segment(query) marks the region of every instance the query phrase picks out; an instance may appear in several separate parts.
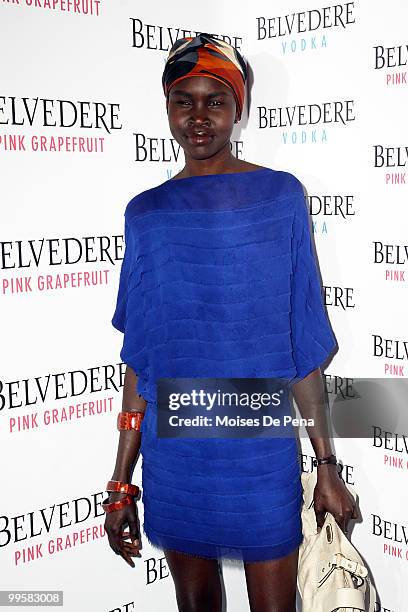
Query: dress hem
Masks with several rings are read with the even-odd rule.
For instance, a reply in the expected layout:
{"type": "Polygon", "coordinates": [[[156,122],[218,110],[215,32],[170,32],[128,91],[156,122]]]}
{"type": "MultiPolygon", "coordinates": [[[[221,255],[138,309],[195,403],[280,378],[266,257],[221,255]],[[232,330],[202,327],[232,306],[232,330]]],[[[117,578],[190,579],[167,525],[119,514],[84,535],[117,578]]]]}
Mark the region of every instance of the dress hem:
{"type": "Polygon", "coordinates": [[[165,549],[170,551],[183,553],[196,558],[212,560],[234,562],[239,564],[249,562],[260,562],[280,559],[290,554],[299,547],[303,540],[303,533],[297,535],[280,544],[276,545],[260,547],[261,546],[247,547],[231,547],[195,541],[190,541],[157,533],[144,523],[143,526],[143,532],[151,546],[156,549],[164,551],[165,549]]]}

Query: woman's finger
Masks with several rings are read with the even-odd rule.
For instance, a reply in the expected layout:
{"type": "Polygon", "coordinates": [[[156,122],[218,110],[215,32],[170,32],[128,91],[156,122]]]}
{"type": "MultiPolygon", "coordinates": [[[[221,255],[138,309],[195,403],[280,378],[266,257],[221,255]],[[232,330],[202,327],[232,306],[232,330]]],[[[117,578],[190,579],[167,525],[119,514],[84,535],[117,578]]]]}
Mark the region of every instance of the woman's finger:
{"type": "Polygon", "coordinates": [[[126,544],[121,538],[121,532],[111,534],[111,546],[115,553],[119,555],[132,567],[134,567],[134,564],[131,558],[130,552],[126,544]]]}
{"type": "Polygon", "coordinates": [[[108,529],[105,528],[106,533],[107,533],[109,544],[113,549],[117,548],[119,542],[120,536],[119,538],[120,534],[115,530],[115,532],[112,528],[108,529]]]}
{"type": "Polygon", "coordinates": [[[124,548],[129,555],[132,556],[141,557],[141,553],[140,553],[139,549],[135,548],[129,548],[128,546],[124,546],[124,548]]]}
{"type": "Polygon", "coordinates": [[[139,534],[139,533],[134,534],[136,533],[129,531],[122,531],[121,534],[123,539],[128,539],[133,542],[134,541],[140,541],[139,534]]]}
{"type": "Polygon", "coordinates": [[[316,523],[318,528],[322,528],[325,521],[325,518],[326,512],[323,508],[323,510],[316,510],[315,508],[316,523]]]}
{"type": "Polygon", "coordinates": [[[122,541],[123,545],[127,546],[130,548],[135,549],[139,549],[141,548],[141,544],[140,540],[136,540],[133,542],[122,538],[122,541]]]}
{"type": "Polygon", "coordinates": [[[135,567],[135,565],[130,555],[127,550],[123,547],[122,546],[120,553],[120,554],[124,559],[131,567],[135,567]]]}
{"type": "Polygon", "coordinates": [[[132,541],[141,539],[140,538],[140,533],[138,525],[137,516],[133,516],[128,519],[129,535],[129,536],[132,541]]]}
{"type": "Polygon", "coordinates": [[[132,534],[128,531],[124,530],[121,534],[122,539],[122,543],[128,552],[133,556],[137,556],[141,557],[140,551],[141,543],[140,539],[135,539],[132,541],[132,534]],[[129,537],[131,540],[128,542],[129,537]]]}
{"type": "Polygon", "coordinates": [[[348,532],[348,526],[349,522],[353,516],[354,509],[353,509],[346,511],[342,514],[336,515],[336,521],[341,529],[346,535],[348,532]]]}
{"type": "Polygon", "coordinates": [[[133,549],[137,549],[141,548],[141,544],[139,540],[136,540],[135,543],[126,540],[122,540],[123,545],[127,546],[133,549]]]}
{"type": "Polygon", "coordinates": [[[128,531],[122,531],[122,540],[127,543],[131,543],[137,547],[141,547],[141,541],[139,535],[134,532],[128,531]],[[130,540],[130,542],[127,541],[130,540]]]}
{"type": "Polygon", "coordinates": [[[139,551],[140,549],[140,545],[135,545],[129,542],[123,542],[123,546],[124,546],[129,550],[135,551],[139,551]]]}

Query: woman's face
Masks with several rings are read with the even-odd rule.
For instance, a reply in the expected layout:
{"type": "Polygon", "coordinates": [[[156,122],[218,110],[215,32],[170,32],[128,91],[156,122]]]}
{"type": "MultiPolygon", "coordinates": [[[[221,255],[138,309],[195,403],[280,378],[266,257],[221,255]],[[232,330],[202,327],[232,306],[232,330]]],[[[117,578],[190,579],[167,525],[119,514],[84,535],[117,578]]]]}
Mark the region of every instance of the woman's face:
{"type": "Polygon", "coordinates": [[[174,85],[170,90],[168,101],[168,115],[170,130],[175,139],[184,150],[186,158],[201,159],[211,157],[228,144],[237,115],[235,98],[233,92],[230,88],[219,81],[209,77],[194,76],[183,79],[174,85]]]}

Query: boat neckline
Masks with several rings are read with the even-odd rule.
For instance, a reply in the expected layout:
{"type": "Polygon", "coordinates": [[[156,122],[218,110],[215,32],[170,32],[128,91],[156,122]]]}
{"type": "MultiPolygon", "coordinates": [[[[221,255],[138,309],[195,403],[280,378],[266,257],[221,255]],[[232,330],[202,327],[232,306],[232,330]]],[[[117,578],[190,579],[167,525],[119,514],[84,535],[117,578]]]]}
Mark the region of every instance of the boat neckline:
{"type": "Polygon", "coordinates": [[[267,167],[263,167],[256,170],[237,172],[219,173],[213,174],[193,175],[189,177],[183,177],[179,179],[168,179],[165,183],[167,184],[172,183],[176,183],[189,180],[198,178],[211,177],[216,177],[236,175],[244,175],[255,174],[266,171],[272,171],[272,169],[267,167]]]}

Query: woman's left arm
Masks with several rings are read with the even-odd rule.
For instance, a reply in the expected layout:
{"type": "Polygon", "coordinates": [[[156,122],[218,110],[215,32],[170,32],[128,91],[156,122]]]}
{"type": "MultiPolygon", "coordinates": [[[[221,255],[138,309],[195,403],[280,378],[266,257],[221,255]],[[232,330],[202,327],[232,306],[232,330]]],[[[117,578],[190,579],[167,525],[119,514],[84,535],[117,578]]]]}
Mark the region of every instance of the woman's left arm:
{"type": "MultiPolygon", "coordinates": [[[[325,392],[322,374],[319,367],[293,385],[292,392],[302,418],[313,419],[314,425],[306,428],[317,459],[333,454],[329,432],[326,411],[325,392]]],[[[347,526],[350,519],[358,517],[355,501],[352,495],[345,485],[338,472],[337,466],[333,464],[323,464],[317,466],[317,485],[314,492],[314,506],[318,528],[322,527],[326,510],[331,513],[342,530],[347,534],[347,526]]]]}

